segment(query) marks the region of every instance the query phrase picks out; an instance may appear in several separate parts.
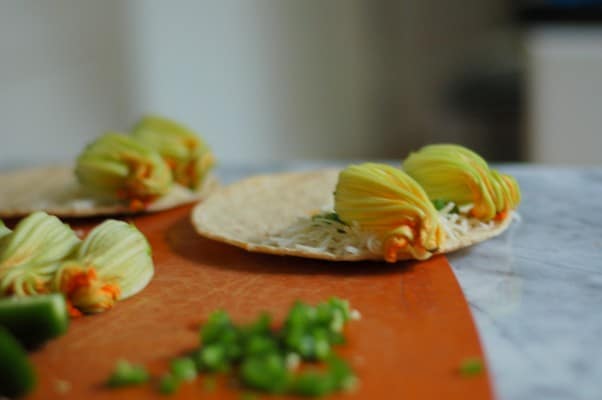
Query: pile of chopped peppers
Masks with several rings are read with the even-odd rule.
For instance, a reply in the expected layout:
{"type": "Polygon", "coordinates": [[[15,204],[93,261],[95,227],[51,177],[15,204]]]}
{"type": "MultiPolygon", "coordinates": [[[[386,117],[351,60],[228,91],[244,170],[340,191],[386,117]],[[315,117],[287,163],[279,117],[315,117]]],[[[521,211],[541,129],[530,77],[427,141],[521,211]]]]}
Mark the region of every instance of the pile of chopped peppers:
{"type": "MultiPolygon", "coordinates": [[[[345,342],[343,332],[344,324],[360,314],[351,310],[347,301],[336,298],[313,306],[298,301],[291,308],[281,329],[274,329],[271,318],[267,313],[260,314],[251,324],[236,325],[225,311],[219,310],[211,314],[200,330],[200,346],[186,356],[173,359],[170,363],[168,371],[158,379],[158,391],[163,394],[174,394],[182,383],[194,381],[200,373],[229,373],[243,389],[272,394],[288,394],[304,396],[321,396],[352,389],[356,386],[357,378],[348,364],[334,353],[332,348],[345,342]],[[298,371],[300,364],[306,362],[304,368],[298,371]]],[[[107,382],[108,387],[119,387],[146,383],[152,380],[143,366],[130,364],[121,360],[107,382]]]]}

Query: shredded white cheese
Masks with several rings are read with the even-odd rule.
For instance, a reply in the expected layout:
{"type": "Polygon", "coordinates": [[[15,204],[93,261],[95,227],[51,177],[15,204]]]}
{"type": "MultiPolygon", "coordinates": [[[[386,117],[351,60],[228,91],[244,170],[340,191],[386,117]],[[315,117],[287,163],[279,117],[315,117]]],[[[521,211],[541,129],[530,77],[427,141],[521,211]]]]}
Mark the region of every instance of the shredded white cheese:
{"type": "Polygon", "coordinates": [[[374,234],[361,231],[357,224],[347,225],[335,220],[319,217],[305,217],[299,219],[293,224],[276,235],[268,237],[261,244],[283,248],[292,248],[317,253],[328,253],[336,256],[349,255],[356,255],[367,252],[378,254],[382,252],[382,244],[374,234]]]}
{"type": "Polygon", "coordinates": [[[496,222],[492,220],[485,222],[475,218],[467,216],[468,214],[473,207],[473,205],[469,204],[458,207],[459,213],[455,213],[451,212],[456,206],[452,201],[439,211],[439,221],[448,239],[457,240],[461,237],[471,232],[491,230],[496,222]]]}
{"type": "MultiPolygon", "coordinates": [[[[313,253],[327,253],[335,256],[356,255],[368,253],[378,255],[383,254],[382,243],[375,234],[362,231],[357,224],[347,225],[337,220],[323,217],[334,212],[330,209],[317,216],[300,218],[292,225],[275,235],[267,237],[260,244],[277,247],[302,250],[313,253]]],[[[469,217],[467,213],[473,208],[472,204],[465,205],[457,208],[461,213],[452,212],[457,206],[452,201],[439,211],[439,220],[448,240],[458,240],[469,232],[484,230],[489,230],[495,225],[494,221],[483,222],[475,218],[469,217]]]]}

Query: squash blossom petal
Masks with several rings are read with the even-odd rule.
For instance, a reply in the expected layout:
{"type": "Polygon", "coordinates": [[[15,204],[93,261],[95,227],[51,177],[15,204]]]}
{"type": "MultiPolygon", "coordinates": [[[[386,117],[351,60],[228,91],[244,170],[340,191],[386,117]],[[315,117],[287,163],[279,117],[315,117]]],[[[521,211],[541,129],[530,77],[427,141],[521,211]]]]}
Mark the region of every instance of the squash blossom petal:
{"type": "Polygon", "coordinates": [[[7,227],[6,226],[2,220],[0,220],[0,239],[5,236],[11,232],[11,230],[7,227]]]}
{"type": "Polygon", "coordinates": [[[168,192],[173,180],[168,166],[157,152],[145,144],[125,135],[114,133],[107,133],[86,147],[77,160],[75,172],[80,183],[91,191],[97,194],[129,201],[134,209],[143,209],[145,204],[168,192]]]}
{"type": "Polygon", "coordinates": [[[520,191],[515,179],[490,168],[485,160],[475,153],[468,149],[458,145],[446,144],[439,144],[426,146],[416,152],[410,154],[403,163],[403,170],[417,181],[424,189],[431,200],[439,199],[453,202],[459,205],[473,204],[471,215],[479,219],[487,221],[500,216],[517,207],[520,200],[520,191]]]}
{"type": "Polygon", "coordinates": [[[184,186],[194,189],[200,185],[215,163],[215,159],[209,148],[198,135],[188,128],[172,120],[156,116],[145,116],[134,126],[132,136],[145,143],[160,153],[172,170],[175,181],[184,186]]]}
{"type": "Polygon", "coordinates": [[[132,296],[140,291],[148,284],[154,273],[154,269],[151,254],[151,248],[143,234],[134,226],[124,222],[115,220],[107,220],[90,232],[76,250],[72,258],[63,263],[57,272],[54,282],[56,290],[63,293],[73,307],[85,313],[97,313],[111,308],[117,300],[121,300],[132,296]]]}
{"type": "Polygon", "coordinates": [[[495,173],[495,177],[499,182],[502,189],[503,195],[505,201],[504,210],[508,210],[513,209],[517,207],[521,200],[521,195],[519,187],[517,182],[515,178],[509,175],[500,173],[494,170],[490,170],[495,173]]]}
{"type": "Polygon", "coordinates": [[[335,211],[343,222],[350,224],[357,223],[361,229],[377,234],[382,239],[385,261],[395,262],[401,253],[409,254],[418,259],[427,259],[440,247],[444,240],[444,234],[439,224],[438,213],[422,188],[409,176],[397,168],[382,164],[367,163],[359,165],[352,165],[340,172],[335,194],[335,211]]]}
{"type": "Polygon", "coordinates": [[[80,241],[68,225],[61,222],[57,217],[48,215],[44,212],[35,212],[20,221],[12,232],[6,233],[0,239],[0,294],[14,294],[22,296],[48,292],[51,281],[60,261],[71,254],[80,241]]]}

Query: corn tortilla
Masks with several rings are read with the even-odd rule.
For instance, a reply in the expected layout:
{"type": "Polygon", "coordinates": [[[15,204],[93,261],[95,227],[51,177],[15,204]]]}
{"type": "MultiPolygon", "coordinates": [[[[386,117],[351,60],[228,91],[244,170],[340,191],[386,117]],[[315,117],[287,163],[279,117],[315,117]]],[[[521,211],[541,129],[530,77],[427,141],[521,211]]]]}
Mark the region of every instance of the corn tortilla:
{"type": "MultiPolygon", "coordinates": [[[[252,252],[256,252],[337,261],[384,260],[383,255],[365,251],[358,254],[337,255],[327,251],[317,251],[300,246],[281,247],[263,244],[264,239],[279,233],[301,218],[310,216],[325,208],[333,207],[333,194],[338,178],[339,169],[329,169],[318,171],[255,176],[236,183],[217,191],[209,198],[195,207],[191,215],[191,220],[197,232],[204,237],[236,246],[252,252]]],[[[506,218],[486,230],[472,231],[452,240],[448,238],[437,253],[448,253],[494,237],[506,231],[513,218],[506,218]]],[[[401,254],[400,260],[413,258],[410,254],[401,254]]]]}
{"type": "MultiPolygon", "coordinates": [[[[0,173],[0,218],[7,218],[24,216],[39,210],[62,217],[88,217],[139,213],[130,209],[127,203],[117,201],[113,199],[104,199],[90,194],[78,183],[71,167],[63,166],[50,166],[25,169],[10,172],[0,173]]],[[[198,190],[194,191],[174,183],[168,193],[151,203],[143,212],[155,212],[198,201],[204,198],[215,189],[218,184],[214,176],[210,174],[198,190]]]]}

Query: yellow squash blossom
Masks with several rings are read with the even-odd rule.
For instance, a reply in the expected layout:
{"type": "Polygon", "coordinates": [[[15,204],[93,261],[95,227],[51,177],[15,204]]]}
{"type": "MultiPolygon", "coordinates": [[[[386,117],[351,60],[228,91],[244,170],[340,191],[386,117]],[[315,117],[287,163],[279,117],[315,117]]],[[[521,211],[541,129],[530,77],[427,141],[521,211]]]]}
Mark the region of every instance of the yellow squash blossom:
{"type": "Polygon", "coordinates": [[[197,134],[188,128],[174,121],[159,116],[146,116],[135,125],[132,133],[133,137],[153,148],[160,153],[172,170],[174,180],[184,186],[194,189],[198,187],[215,163],[214,156],[208,147],[197,134]]]}
{"type": "Polygon", "coordinates": [[[150,246],[143,234],[134,226],[124,222],[115,220],[107,220],[91,231],[77,249],[72,257],[63,263],[58,270],[54,280],[54,290],[64,293],[73,308],[85,313],[95,313],[104,311],[112,307],[116,301],[132,296],[140,291],[148,284],[154,273],[150,246]]]}
{"type": "Polygon", "coordinates": [[[515,179],[490,168],[484,159],[470,150],[458,145],[446,144],[439,144],[426,146],[410,155],[403,163],[403,170],[422,186],[431,200],[441,200],[453,202],[460,206],[469,204],[473,205],[471,216],[486,221],[495,218],[503,218],[509,210],[515,209],[520,201],[520,190],[515,179]]]}
{"type": "Polygon", "coordinates": [[[133,209],[143,209],[145,204],[168,192],[173,181],[169,168],[160,155],[151,147],[123,134],[107,133],[86,147],[77,160],[75,172],[80,183],[91,191],[97,194],[129,201],[133,209]]]}
{"type": "Polygon", "coordinates": [[[48,292],[51,281],[60,261],[71,254],[80,241],[68,225],[61,222],[58,218],[40,211],[34,213],[20,221],[12,232],[6,228],[0,240],[0,294],[6,295],[11,294],[23,296],[48,292]]]}
{"type": "Polygon", "coordinates": [[[372,163],[349,166],[340,173],[335,193],[335,211],[341,220],[348,224],[358,224],[361,229],[375,234],[382,240],[385,260],[389,262],[395,262],[401,254],[409,254],[418,259],[428,259],[441,245],[444,239],[444,234],[439,224],[438,214],[424,190],[409,176],[397,168],[382,164],[372,163]]]}

